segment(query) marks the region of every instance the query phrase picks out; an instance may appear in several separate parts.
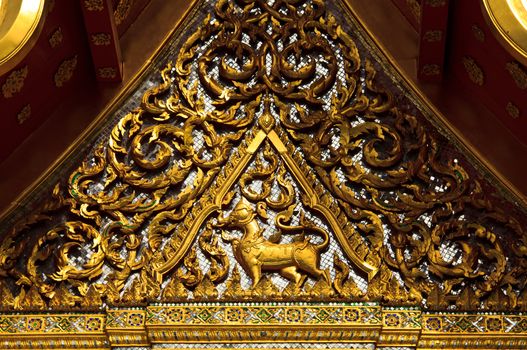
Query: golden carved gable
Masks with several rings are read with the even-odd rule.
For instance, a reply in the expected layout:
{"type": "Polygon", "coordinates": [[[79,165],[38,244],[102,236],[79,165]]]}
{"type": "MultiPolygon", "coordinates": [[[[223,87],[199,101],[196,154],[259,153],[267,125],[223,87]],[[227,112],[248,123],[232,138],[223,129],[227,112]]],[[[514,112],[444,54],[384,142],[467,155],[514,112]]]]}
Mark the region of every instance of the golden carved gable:
{"type": "Polygon", "coordinates": [[[52,349],[66,338],[70,347],[146,346],[216,342],[260,343],[315,342],[323,346],[335,342],[370,349],[383,346],[432,348],[493,347],[493,340],[480,339],[482,335],[500,336],[510,349],[524,346],[526,295],[524,219],[505,194],[465,151],[391,66],[344,5],[315,0],[218,0],[210,10],[199,4],[184,25],[184,36],[177,33],[144,76],[140,89],[124,98],[113,122],[103,123],[91,149],[70,169],[57,169],[56,181],[32,212],[19,219],[13,214],[0,246],[0,307],[0,347],[15,340],[32,349],[31,337],[36,337],[52,349]]]}

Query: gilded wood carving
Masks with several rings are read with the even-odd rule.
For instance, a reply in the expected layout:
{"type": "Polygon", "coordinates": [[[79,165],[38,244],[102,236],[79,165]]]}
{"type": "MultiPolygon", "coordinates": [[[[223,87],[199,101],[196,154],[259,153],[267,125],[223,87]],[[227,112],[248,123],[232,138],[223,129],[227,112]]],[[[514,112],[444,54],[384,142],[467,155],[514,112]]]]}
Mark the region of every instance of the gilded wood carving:
{"type": "MultiPolygon", "coordinates": [[[[64,183],[58,183],[48,201],[7,233],[0,244],[0,305],[6,310],[88,309],[159,302],[256,301],[293,302],[377,302],[384,305],[415,305],[427,310],[523,310],[527,309],[526,272],[527,239],[519,219],[507,211],[508,206],[487,196],[488,184],[467,170],[468,163],[443,152],[444,139],[422,118],[399,105],[386,80],[378,79],[379,65],[360,53],[353,33],[345,31],[321,0],[235,0],[218,0],[212,12],[183,43],[176,58],[160,71],[160,82],[143,94],[140,107],[121,117],[64,183]]],[[[395,324],[397,316],[389,316],[387,327],[395,324]]]]}

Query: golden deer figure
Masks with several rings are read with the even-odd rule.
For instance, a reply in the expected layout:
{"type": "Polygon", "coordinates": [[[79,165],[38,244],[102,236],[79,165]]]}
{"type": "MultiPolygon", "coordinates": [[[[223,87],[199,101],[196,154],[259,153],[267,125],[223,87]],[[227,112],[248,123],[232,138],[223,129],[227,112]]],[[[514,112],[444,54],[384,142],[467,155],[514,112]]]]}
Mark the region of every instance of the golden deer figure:
{"type": "MultiPolygon", "coordinates": [[[[272,242],[263,237],[263,230],[256,219],[256,214],[251,204],[242,197],[228,217],[219,216],[215,226],[222,228],[239,228],[243,230],[242,238],[237,238],[222,232],[222,239],[231,243],[235,258],[252,280],[252,289],[256,287],[262,276],[262,270],[278,271],[282,275],[295,283],[295,289],[299,289],[305,280],[306,272],[318,278],[323,276],[328,285],[331,285],[329,271],[320,269],[319,265],[321,252],[326,249],[329,243],[329,236],[325,231],[307,222],[302,226],[286,226],[283,222],[287,214],[281,213],[277,215],[275,222],[282,231],[294,231],[298,233],[305,233],[306,229],[319,234],[324,238],[320,244],[312,244],[308,238],[290,243],[281,244],[272,242]]],[[[289,210],[291,216],[294,206],[291,206],[289,210]]]]}

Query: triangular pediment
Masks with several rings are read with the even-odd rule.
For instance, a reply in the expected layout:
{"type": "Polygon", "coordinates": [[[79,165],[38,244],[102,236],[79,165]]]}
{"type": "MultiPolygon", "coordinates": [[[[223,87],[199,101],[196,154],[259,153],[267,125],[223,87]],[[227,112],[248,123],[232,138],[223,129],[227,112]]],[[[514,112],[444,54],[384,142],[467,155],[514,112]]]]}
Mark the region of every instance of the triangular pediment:
{"type": "MultiPolygon", "coordinates": [[[[378,251],[370,248],[370,242],[362,237],[335,200],[323,187],[301,157],[287,140],[286,134],[276,126],[270,114],[263,113],[256,131],[249,134],[210,187],[208,192],[189,213],[183,225],[175,225],[174,233],[164,247],[160,249],[152,269],[160,281],[178,266],[184,267],[169,277],[169,288],[165,288],[164,295],[179,301],[189,298],[189,293],[205,300],[216,298],[230,300],[244,300],[248,298],[286,300],[319,300],[324,297],[335,297],[340,300],[349,295],[343,284],[355,284],[350,278],[348,265],[353,265],[366,279],[370,279],[378,272],[381,262],[378,251]],[[306,277],[323,286],[309,286],[310,292],[304,293],[306,277]],[[267,275],[274,276],[280,288],[267,279],[267,275]],[[319,239],[317,243],[312,243],[313,235],[319,239]],[[265,289],[272,291],[272,295],[265,295],[265,289]],[[336,276],[338,281],[333,289],[333,281],[336,276]],[[178,296],[174,289],[178,289],[183,293],[178,296]],[[324,294],[317,292],[321,287],[325,290],[324,294]],[[245,289],[240,286],[245,280],[245,289]],[[209,289],[204,293],[205,284],[209,289]],[[230,243],[225,246],[221,241],[230,243]]],[[[355,285],[354,294],[365,295],[366,290],[362,291],[355,285]]],[[[358,276],[364,289],[367,285],[365,280],[358,276]]]]}
{"type": "MultiPolygon", "coordinates": [[[[209,8],[201,1],[143,77],[138,90],[125,96],[113,118],[99,125],[100,131],[83,157],[69,156],[75,170],[57,169],[52,186],[40,190],[46,194],[32,213],[13,213],[0,246],[0,304],[7,320],[16,319],[19,309],[36,315],[93,312],[93,334],[108,332],[112,346],[125,344],[126,331],[135,334],[135,344],[205,342],[207,333],[219,325],[226,328],[212,342],[322,341],[361,342],[380,345],[415,346],[422,331],[421,346],[428,347],[426,332],[462,333],[473,328],[483,333],[501,332],[508,317],[502,315],[484,321],[486,329],[477,328],[477,321],[460,312],[521,312],[527,308],[525,261],[527,245],[522,211],[508,201],[512,196],[501,189],[413,91],[358,24],[347,7],[339,2],[219,0],[209,8]],[[288,328],[302,326],[295,336],[289,334],[288,328]]],[[[519,315],[512,329],[525,320],[519,315]]],[[[85,328],[91,323],[77,315],[85,328]]]]}

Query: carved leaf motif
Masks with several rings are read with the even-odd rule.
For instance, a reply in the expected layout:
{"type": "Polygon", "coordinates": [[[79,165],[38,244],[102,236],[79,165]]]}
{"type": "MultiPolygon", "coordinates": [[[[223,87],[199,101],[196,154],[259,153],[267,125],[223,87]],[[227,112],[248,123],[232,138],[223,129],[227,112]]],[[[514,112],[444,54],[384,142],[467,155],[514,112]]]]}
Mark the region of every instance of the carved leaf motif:
{"type": "Polygon", "coordinates": [[[180,269],[177,274],[177,278],[183,281],[184,284],[189,287],[193,287],[197,285],[202,281],[203,277],[203,273],[201,270],[197,261],[196,249],[192,248],[187,256],[184,260],[184,265],[186,269],[186,272],[184,272],[180,269]]]}
{"type": "Polygon", "coordinates": [[[166,301],[174,301],[185,300],[188,296],[188,292],[181,281],[177,278],[172,278],[163,290],[162,299],[166,301]]]}
{"type": "Polygon", "coordinates": [[[339,296],[343,298],[360,298],[364,296],[364,294],[349,275],[350,271],[349,267],[335,254],[334,257],[334,264],[336,271],[336,275],[333,282],[334,287],[339,296]]]}
{"type": "Polygon", "coordinates": [[[332,298],[335,294],[335,292],[331,286],[324,280],[323,279],[319,279],[311,289],[310,292],[312,298],[317,299],[321,299],[323,300],[332,298]]]}
{"type": "Polygon", "coordinates": [[[226,283],[226,290],[223,296],[226,299],[235,299],[241,297],[249,295],[242,288],[240,284],[241,278],[237,266],[234,266],[231,275],[230,279],[226,283]]]}
{"type": "Polygon", "coordinates": [[[74,307],[76,304],[82,300],[82,298],[71,294],[65,285],[65,284],[61,283],[58,289],[56,289],[54,297],[49,301],[49,306],[55,309],[70,308],[74,307]]]}
{"type": "Polygon", "coordinates": [[[216,289],[209,276],[205,276],[201,281],[196,287],[193,292],[194,299],[195,298],[199,300],[213,300],[218,298],[218,292],[216,289]]]}
{"type": "Polygon", "coordinates": [[[274,174],[278,165],[278,160],[275,154],[270,150],[270,146],[267,142],[263,154],[263,159],[270,165],[264,166],[258,153],[256,160],[256,166],[246,172],[240,177],[239,182],[243,195],[251,201],[260,201],[269,197],[271,191],[271,187],[275,177],[274,174]],[[253,190],[250,185],[252,181],[257,179],[261,180],[261,191],[258,193],[253,190]]]}
{"type": "Polygon", "coordinates": [[[88,289],[86,293],[81,299],[81,304],[83,307],[88,309],[95,308],[99,307],[102,303],[102,299],[101,294],[105,293],[103,288],[97,288],[101,286],[98,286],[92,283],[88,289]]]}
{"type": "Polygon", "coordinates": [[[41,296],[38,290],[35,286],[31,286],[27,292],[25,288],[22,288],[20,294],[15,298],[14,303],[14,308],[17,310],[29,310],[27,309],[36,310],[44,310],[47,306],[45,302],[41,296]]]}
{"type": "Polygon", "coordinates": [[[275,298],[279,296],[280,292],[270,279],[265,275],[264,275],[257,285],[252,290],[251,296],[257,299],[262,299],[275,298]]]}
{"type": "MultiPolygon", "coordinates": [[[[422,303],[430,308],[479,309],[526,308],[527,239],[524,220],[508,204],[494,198],[498,193],[458,151],[422,115],[429,113],[378,54],[370,54],[369,43],[337,4],[318,0],[281,1],[219,1],[198,27],[171,47],[180,50],[160,71],[160,80],[152,77],[136,108],[125,112],[76,169],[63,178],[43,205],[6,234],[0,246],[0,274],[7,297],[2,305],[18,309],[72,306],[94,307],[123,303],[137,304],[160,298],[170,300],[221,298],[236,301],[251,297],[290,300],[362,298],[393,304],[422,303]],[[227,218],[244,197],[256,238],[248,242],[244,232],[211,227],[227,218]],[[262,272],[242,256],[253,249],[252,257],[271,251],[274,247],[281,269],[261,260],[262,272]],[[349,268],[368,279],[365,297],[351,278],[349,268]],[[284,252],[304,251],[301,257],[284,252]],[[317,252],[307,259],[309,249],[317,252]],[[241,287],[255,283],[248,291],[241,287]]],[[[53,77],[57,86],[64,86],[72,78],[77,64],[76,56],[63,62],[53,77]]],[[[484,84],[484,76],[469,58],[463,62],[475,84],[484,84]]],[[[83,1],[84,5],[100,11],[100,1],[83,1]]],[[[8,89],[11,94],[21,89],[16,83],[8,89]]]]}
{"type": "Polygon", "coordinates": [[[0,309],[8,309],[12,307],[13,307],[15,300],[12,293],[11,292],[3,280],[0,280],[0,295],[3,295],[0,299],[0,309]]]}
{"type": "Polygon", "coordinates": [[[203,252],[209,256],[211,260],[211,266],[207,274],[209,281],[217,283],[223,281],[227,276],[229,269],[230,263],[226,253],[218,244],[218,236],[213,235],[212,226],[208,225],[206,229],[199,238],[199,245],[203,252]]]}

